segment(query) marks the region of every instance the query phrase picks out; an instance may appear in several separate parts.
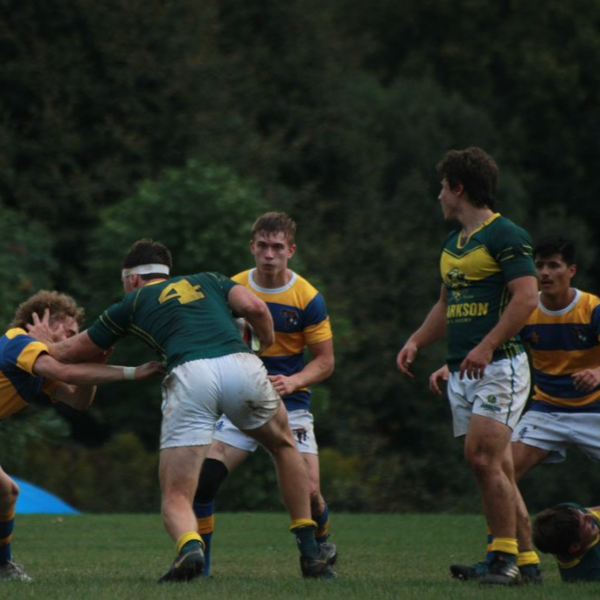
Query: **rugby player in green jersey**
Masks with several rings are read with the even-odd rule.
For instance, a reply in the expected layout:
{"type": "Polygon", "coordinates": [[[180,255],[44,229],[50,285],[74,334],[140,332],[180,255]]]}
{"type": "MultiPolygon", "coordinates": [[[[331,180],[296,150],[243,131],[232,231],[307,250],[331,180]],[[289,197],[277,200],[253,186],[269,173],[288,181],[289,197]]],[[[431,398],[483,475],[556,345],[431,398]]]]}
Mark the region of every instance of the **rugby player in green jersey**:
{"type": "Polygon", "coordinates": [[[539,550],[545,553],[552,553],[556,558],[561,579],[566,582],[600,582],[600,506],[587,508],[574,503],[565,503],[545,510],[538,514],[533,523],[533,539],[539,550]]]}
{"type": "MultiPolygon", "coordinates": [[[[97,384],[128,379],[140,380],[163,374],[164,370],[160,363],[154,362],[138,367],[122,367],[103,364],[111,354],[99,351],[94,358],[95,362],[87,364],[62,364],[48,354],[48,345],[27,332],[27,326],[35,324],[38,314],[44,315],[51,339],[58,340],[76,335],[84,317],[84,312],[70,296],[53,291],[42,290],[20,304],[16,311],[10,327],[0,338],[0,420],[4,420],[27,407],[30,403],[61,402],[77,410],[87,409],[93,402],[97,384]]],[[[0,583],[6,581],[31,581],[31,577],[12,558],[12,539],[15,522],[15,508],[20,488],[0,466],[0,583]]]]}
{"type": "Polygon", "coordinates": [[[158,351],[166,362],[167,374],[162,387],[163,394],[159,473],[162,496],[162,515],[166,529],[176,543],[176,557],[168,571],[160,578],[159,582],[186,581],[201,575],[204,565],[203,547],[192,505],[202,464],[212,440],[216,420],[223,413],[239,428],[267,448],[275,461],[281,494],[292,520],[290,528],[299,543],[301,572],[307,577],[327,577],[331,569],[328,559],[318,548],[315,539],[316,524],[311,518],[308,477],[288,423],[287,414],[280,397],[269,380],[262,362],[243,342],[233,317],[244,317],[252,325],[260,342],[259,354],[272,345],[274,338],[272,317],[265,303],[243,286],[218,273],[206,272],[169,278],[172,262],[170,252],[163,244],[149,240],[138,240],[122,262],[122,278],[125,295],[121,301],[107,309],[87,331],[51,347],[51,353],[62,360],[81,360],[111,346],[130,333],[158,351]]]}
{"type": "Polygon", "coordinates": [[[498,167],[492,158],[479,148],[472,147],[462,151],[451,150],[436,167],[442,186],[439,198],[444,219],[457,221],[460,227],[450,233],[444,242],[440,264],[442,281],[440,296],[420,327],[413,333],[398,354],[397,365],[402,374],[413,377],[410,369],[420,349],[447,336],[447,363],[450,370],[448,394],[452,410],[455,437],[464,437],[464,453],[476,479],[482,498],[485,515],[495,535],[491,550],[493,555],[489,570],[479,581],[484,584],[512,585],[522,581],[517,565],[517,493],[510,449],[510,438],[528,397],[529,387],[529,367],[518,334],[537,304],[537,286],[529,236],[524,230],[494,211],[498,167]]]}

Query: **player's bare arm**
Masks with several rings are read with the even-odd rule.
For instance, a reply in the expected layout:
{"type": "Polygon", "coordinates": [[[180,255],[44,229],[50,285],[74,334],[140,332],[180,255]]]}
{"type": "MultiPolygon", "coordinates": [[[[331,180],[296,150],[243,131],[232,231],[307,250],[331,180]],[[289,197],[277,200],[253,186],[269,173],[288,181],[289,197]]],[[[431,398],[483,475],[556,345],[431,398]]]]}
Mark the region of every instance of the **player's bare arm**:
{"type": "Polygon", "coordinates": [[[272,316],[266,304],[246,288],[240,285],[235,285],[230,291],[228,297],[228,303],[236,316],[245,318],[253,328],[260,342],[259,355],[274,343],[274,329],[272,316]]]}
{"type": "Polygon", "coordinates": [[[414,376],[410,370],[411,363],[413,363],[420,348],[427,346],[443,338],[446,332],[446,317],[447,295],[445,285],[442,285],[439,299],[429,312],[422,324],[411,336],[397,355],[397,367],[403,374],[412,378],[414,376]]]}
{"type": "Polygon", "coordinates": [[[308,350],[312,356],[312,360],[306,364],[303,370],[290,376],[281,375],[270,375],[269,378],[276,390],[282,397],[293,393],[301,389],[306,388],[319,383],[326,379],[333,373],[335,360],[334,353],[333,340],[330,339],[323,342],[307,345],[308,350]]]}
{"type": "Polygon", "coordinates": [[[538,292],[537,279],[533,276],[523,276],[510,281],[507,285],[512,297],[497,324],[465,358],[460,367],[460,378],[462,379],[465,375],[469,378],[483,378],[486,366],[491,362],[494,350],[519,332],[525,324],[527,319],[536,307],[538,302],[538,292]]]}
{"type": "Polygon", "coordinates": [[[583,392],[591,392],[600,385],[600,367],[593,369],[586,369],[571,375],[576,389],[583,392]]]}

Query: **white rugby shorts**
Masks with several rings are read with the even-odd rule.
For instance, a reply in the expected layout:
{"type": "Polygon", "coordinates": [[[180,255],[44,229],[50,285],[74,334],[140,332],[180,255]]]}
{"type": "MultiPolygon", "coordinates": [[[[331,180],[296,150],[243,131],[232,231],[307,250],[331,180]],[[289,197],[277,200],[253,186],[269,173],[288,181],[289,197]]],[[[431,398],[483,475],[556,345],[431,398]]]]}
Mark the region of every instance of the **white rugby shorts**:
{"type": "Polygon", "coordinates": [[[256,355],[248,353],[236,353],[220,357],[195,360],[179,365],[164,379],[162,389],[162,404],[161,449],[175,447],[206,445],[212,441],[215,424],[221,414],[225,414],[239,427],[245,429],[255,429],[269,421],[277,410],[281,399],[268,379],[263,363],[256,355]]]}
{"type": "Polygon", "coordinates": [[[453,417],[454,437],[466,436],[472,414],[483,416],[504,424],[514,430],[518,422],[529,395],[530,383],[530,372],[526,354],[523,352],[515,357],[499,360],[491,363],[486,367],[484,377],[480,379],[459,378],[459,372],[450,373],[447,389],[448,396],[453,417]]]}
{"type": "MultiPolygon", "coordinates": [[[[318,455],[318,447],[314,431],[314,422],[313,415],[307,410],[294,410],[287,413],[289,422],[299,453],[313,454],[318,455]]],[[[243,432],[234,425],[224,414],[218,421],[215,426],[214,439],[244,451],[250,452],[254,452],[259,445],[257,441],[243,432]]]]}
{"type": "Polygon", "coordinates": [[[591,459],[595,461],[600,461],[600,413],[569,413],[557,412],[549,413],[534,411],[529,411],[522,416],[513,434],[511,442],[519,442],[548,451],[549,455],[542,461],[548,463],[557,463],[565,460],[568,447],[573,444],[591,459]]]}

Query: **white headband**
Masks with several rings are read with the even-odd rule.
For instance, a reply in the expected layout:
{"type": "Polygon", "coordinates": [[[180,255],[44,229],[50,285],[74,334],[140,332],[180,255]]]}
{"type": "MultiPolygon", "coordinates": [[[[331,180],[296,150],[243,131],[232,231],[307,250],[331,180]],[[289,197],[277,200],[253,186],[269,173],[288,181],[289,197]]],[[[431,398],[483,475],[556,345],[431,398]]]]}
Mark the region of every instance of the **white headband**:
{"type": "Polygon", "coordinates": [[[159,264],[149,264],[145,265],[141,265],[125,269],[122,270],[122,279],[128,276],[137,274],[142,275],[158,273],[169,275],[170,271],[169,267],[167,265],[159,264]]]}

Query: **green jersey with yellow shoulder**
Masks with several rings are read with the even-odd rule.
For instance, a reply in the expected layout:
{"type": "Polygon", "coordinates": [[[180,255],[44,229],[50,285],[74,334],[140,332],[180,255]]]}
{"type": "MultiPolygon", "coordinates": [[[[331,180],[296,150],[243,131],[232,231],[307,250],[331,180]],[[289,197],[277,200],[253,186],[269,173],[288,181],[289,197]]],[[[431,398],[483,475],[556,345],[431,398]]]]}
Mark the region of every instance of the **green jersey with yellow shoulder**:
{"type": "MultiPolygon", "coordinates": [[[[532,242],[527,232],[496,212],[464,240],[460,229],[450,232],[443,245],[440,264],[442,280],[447,292],[447,309],[446,316],[448,343],[447,363],[451,371],[457,371],[464,358],[487,334],[497,323],[511,297],[507,285],[513,279],[536,274],[532,256],[532,242]]],[[[514,356],[524,351],[518,334],[496,349],[492,361],[514,356]]]]}
{"type": "Polygon", "coordinates": [[[219,273],[205,272],[192,275],[181,276],[150,283],[124,296],[122,300],[106,310],[87,331],[91,339],[99,347],[107,349],[125,335],[132,334],[156,349],[166,363],[168,372],[178,365],[192,360],[217,357],[240,352],[251,352],[240,336],[227,301],[229,292],[237,283],[219,273]]]}

